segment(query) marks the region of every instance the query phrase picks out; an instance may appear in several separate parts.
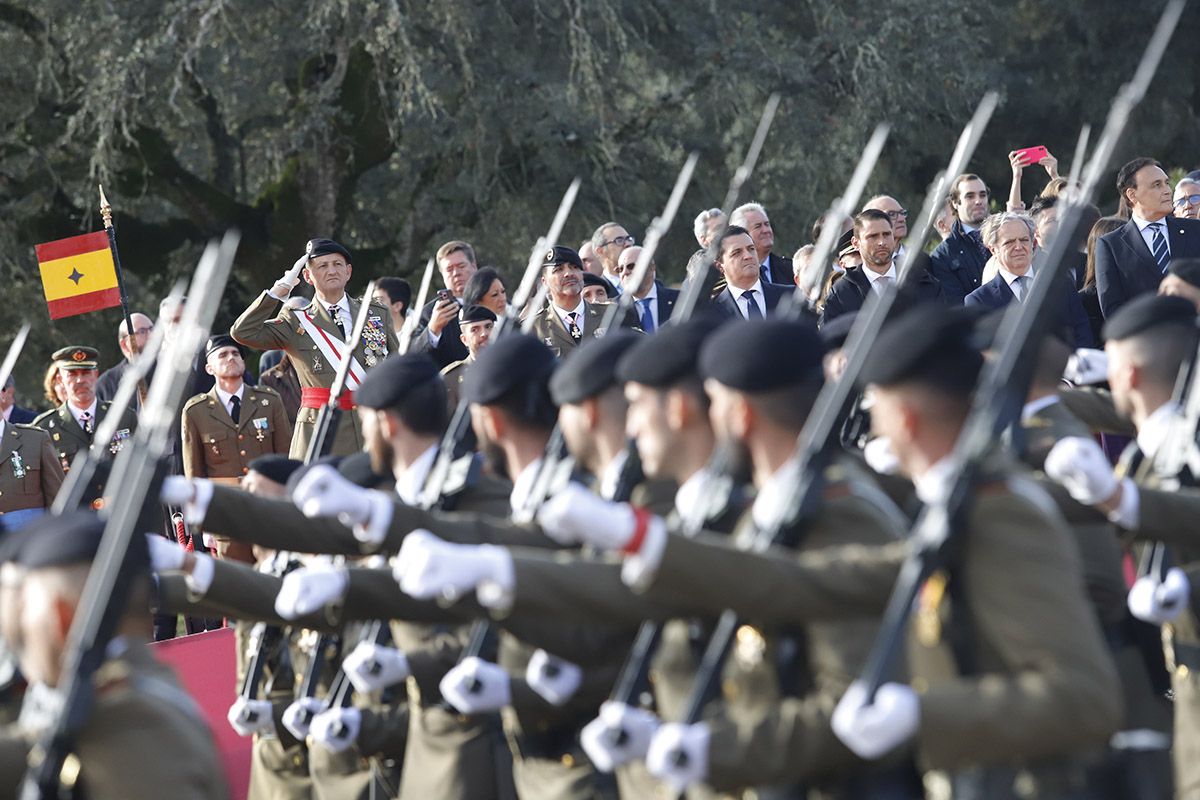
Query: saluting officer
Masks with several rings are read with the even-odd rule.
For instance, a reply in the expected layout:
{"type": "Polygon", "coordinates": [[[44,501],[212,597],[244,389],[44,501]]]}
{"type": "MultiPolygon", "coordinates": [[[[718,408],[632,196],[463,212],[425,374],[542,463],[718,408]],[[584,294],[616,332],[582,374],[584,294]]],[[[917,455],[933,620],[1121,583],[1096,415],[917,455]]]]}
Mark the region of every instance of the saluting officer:
{"type": "MultiPolygon", "coordinates": [[[[302,388],[302,399],[291,443],[290,456],[303,459],[314,431],[319,408],[327,402],[338,365],[361,305],[346,293],[345,288],[352,274],[351,254],[343,246],[329,239],[315,239],[309,242],[308,251],[270,289],[259,296],[235,322],[229,332],[236,341],[248,347],[285,350],[295,368],[302,388]],[[314,299],[300,311],[281,306],[301,276],[314,287],[314,299]]],[[[372,301],[361,340],[354,349],[347,387],[355,391],[368,370],[384,359],[398,345],[389,309],[376,301],[372,301]]],[[[348,413],[339,428],[331,450],[334,455],[350,455],[362,449],[361,429],[355,415],[348,413]]],[[[341,400],[343,410],[354,408],[352,393],[341,400]]]]}
{"type": "Polygon", "coordinates": [[[50,442],[49,434],[37,427],[6,422],[0,417],[0,513],[5,528],[10,530],[23,525],[42,514],[55,498],[64,478],[63,468],[50,442]]]}
{"type": "MultiPolygon", "coordinates": [[[[69,471],[71,462],[80,449],[92,446],[95,432],[109,410],[111,403],[98,401],[95,391],[98,353],[94,348],[82,346],[69,346],[56,351],[52,357],[66,396],[66,401],[55,409],[43,413],[34,420],[34,425],[47,431],[59,458],[64,472],[69,471]]],[[[107,444],[110,454],[114,455],[122,449],[125,441],[131,438],[136,428],[136,417],[132,409],[124,409],[120,424],[107,444]]]]}

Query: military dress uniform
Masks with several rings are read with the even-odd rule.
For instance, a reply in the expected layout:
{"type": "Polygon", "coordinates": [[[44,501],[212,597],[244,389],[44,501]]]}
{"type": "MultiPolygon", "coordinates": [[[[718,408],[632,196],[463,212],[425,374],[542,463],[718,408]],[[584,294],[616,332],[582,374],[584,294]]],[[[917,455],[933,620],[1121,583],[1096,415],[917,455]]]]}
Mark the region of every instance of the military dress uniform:
{"type": "Polygon", "coordinates": [[[468,358],[456,361],[443,368],[440,373],[447,390],[447,403],[452,415],[459,405],[462,383],[470,366],[474,363],[474,356],[468,356],[468,358]]]}
{"type": "Polygon", "coordinates": [[[0,422],[3,433],[0,437],[0,514],[6,527],[17,526],[40,514],[53,503],[64,478],[63,466],[51,445],[50,436],[42,429],[29,425],[19,425],[8,422],[0,422]]]}
{"type": "Polygon", "coordinates": [[[182,443],[184,476],[238,480],[249,471],[249,463],[259,456],[270,454],[286,454],[292,442],[292,429],[279,395],[272,389],[243,384],[239,419],[236,423],[218,396],[216,387],[187,401],[183,409],[182,443]]]}
{"type": "MultiPolygon", "coordinates": [[[[283,307],[281,301],[264,292],[238,317],[229,332],[240,344],[260,349],[281,349],[287,353],[302,386],[302,404],[297,416],[289,454],[292,458],[303,459],[314,431],[319,408],[326,403],[337,369],[337,363],[328,359],[321,345],[330,346],[340,353],[345,341],[345,335],[326,307],[316,298],[306,307],[299,310],[283,307]],[[323,341],[318,343],[301,322],[301,314],[323,341]]],[[[396,348],[397,341],[389,310],[381,304],[372,300],[362,338],[353,354],[363,369],[370,370],[396,348]]],[[[362,434],[356,414],[343,414],[331,451],[335,455],[350,455],[362,449],[362,434]]],[[[348,297],[351,319],[357,319],[360,302],[348,297]]],[[[341,404],[345,411],[353,408],[353,397],[345,395],[341,404]]],[[[365,376],[356,375],[357,382],[365,376]]]]}

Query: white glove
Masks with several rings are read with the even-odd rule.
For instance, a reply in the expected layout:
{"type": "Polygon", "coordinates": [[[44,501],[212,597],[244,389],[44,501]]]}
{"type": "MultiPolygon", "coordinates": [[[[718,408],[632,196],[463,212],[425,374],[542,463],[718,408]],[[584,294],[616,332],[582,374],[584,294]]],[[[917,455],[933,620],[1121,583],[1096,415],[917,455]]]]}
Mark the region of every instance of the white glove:
{"type": "Polygon", "coordinates": [[[163,504],[182,508],[186,522],[190,525],[200,525],[204,520],[213,492],[212,482],[206,479],[191,479],[181,476],[174,475],[165,477],[160,492],[160,499],[163,504]]]}
{"type": "Polygon", "coordinates": [[[634,534],[637,523],[632,509],[628,504],[608,502],[578,484],[570,483],[562,490],[542,504],[537,513],[537,521],[547,536],[564,545],[589,544],[605,550],[619,550],[627,544],[634,534]]]}
{"type": "Polygon", "coordinates": [[[1044,469],[1047,476],[1064,486],[1075,500],[1086,505],[1095,505],[1112,497],[1119,485],[1111,465],[1100,446],[1093,439],[1081,437],[1067,437],[1056,443],[1045,458],[1044,469]]]}
{"type": "Polygon", "coordinates": [[[607,701],[601,705],[598,717],[585,725],[581,732],[581,744],[588,757],[601,772],[611,772],[617,767],[634,760],[645,759],[653,737],[661,724],[657,716],[647,710],[612,701],[607,701]]]}
{"type": "Polygon", "coordinates": [[[274,732],[274,727],[271,702],[266,700],[249,700],[239,696],[230,708],[227,717],[230,724],[240,736],[247,737],[256,734],[268,734],[274,732]]]}
{"type": "Polygon", "coordinates": [[[552,705],[563,706],[579,688],[582,677],[582,671],[579,666],[551,654],[539,648],[532,655],[527,665],[525,677],[530,688],[552,705]]]}
{"type": "Polygon", "coordinates": [[[160,491],[160,500],[164,505],[183,506],[192,499],[194,492],[193,481],[187,477],[176,475],[169,475],[164,478],[160,491]]]}
{"type": "Polygon", "coordinates": [[[298,259],[273,285],[269,292],[274,298],[282,300],[286,299],[294,287],[299,283],[301,270],[308,264],[309,257],[306,253],[298,259]]]}
{"type": "Polygon", "coordinates": [[[1107,382],[1108,362],[1107,353],[1103,350],[1084,348],[1079,348],[1069,358],[1063,375],[1064,379],[1075,385],[1087,385],[1107,382]]]}
{"type": "Polygon", "coordinates": [[[894,475],[899,471],[900,465],[899,459],[888,438],[880,436],[868,441],[863,450],[863,456],[869,466],[877,473],[881,475],[894,475]]]}
{"type": "Polygon", "coordinates": [[[158,534],[145,533],[149,554],[150,564],[152,572],[164,572],[182,569],[187,553],[184,547],[158,534]]]}
{"type": "Polygon", "coordinates": [[[312,721],[311,732],[313,741],[335,753],[342,752],[351,746],[356,740],[361,728],[361,710],[355,707],[339,708],[328,709],[317,715],[312,721]]]}
{"type": "Polygon", "coordinates": [[[286,619],[294,619],[314,612],[323,608],[330,603],[341,600],[344,596],[348,586],[348,575],[345,567],[323,564],[315,564],[297,569],[285,576],[275,603],[276,612],[286,619]]]}
{"type": "Polygon", "coordinates": [[[511,592],[514,583],[512,557],[504,548],[493,545],[462,545],[446,542],[427,530],[417,529],[406,535],[393,564],[393,574],[403,592],[419,599],[445,598],[453,601],[486,582],[496,584],[502,593],[511,592]]]}
{"type": "Polygon", "coordinates": [[[337,517],[344,525],[353,526],[355,537],[366,544],[379,545],[386,536],[392,513],[392,499],[384,493],[360,487],[345,478],[334,468],[328,465],[318,465],[310,469],[298,482],[292,494],[293,503],[308,517],[329,516],[337,517]]]}
{"type": "Polygon", "coordinates": [[[282,716],[282,725],[300,741],[305,740],[309,734],[312,723],[316,716],[326,709],[326,704],[323,700],[313,697],[300,697],[286,708],[282,716]]]}
{"type": "Polygon", "coordinates": [[[397,649],[378,645],[372,642],[360,642],[355,648],[343,661],[342,669],[357,691],[363,694],[383,689],[405,680],[409,676],[410,671],[405,653],[397,649]]]}
{"type": "Polygon", "coordinates": [[[476,657],[468,657],[445,674],[439,684],[439,689],[444,699],[462,714],[473,714],[495,711],[509,704],[511,700],[510,676],[499,666],[476,657]]]}
{"type": "Polygon", "coordinates": [[[1190,598],[1190,585],[1186,574],[1181,568],[1170,568],[1161,582],[1155,577],[1146,576],[1136,580],[1127,597],[1127,605],[1133,616],[1142,621],[1158,625],[1174,621],[1186,608],[1190,598]]]}
{"type": "Polygon", "coordinates": [[[914,690],[905,685],[893,683],[882,684],[877,691],[873,702],[866,704],[866,688],[856,680],[847,690],[835,709],[831,721],[832,730],[848,748],[860,757],[869,760],[881,757],[912,737],[918,729],[920,711],[918,698],[914,690]]]}
{"type": "Polygon", "coordinates": [[[646,766],[650,773],[665,782],[677,792],[682,792],[691,786],[704,780],[707,775],[708,750],[711,733],[707,723],[698,723],[690,725],[679,723],[668,723],[662,725],[653,736],[646,757],[646,766]]]}

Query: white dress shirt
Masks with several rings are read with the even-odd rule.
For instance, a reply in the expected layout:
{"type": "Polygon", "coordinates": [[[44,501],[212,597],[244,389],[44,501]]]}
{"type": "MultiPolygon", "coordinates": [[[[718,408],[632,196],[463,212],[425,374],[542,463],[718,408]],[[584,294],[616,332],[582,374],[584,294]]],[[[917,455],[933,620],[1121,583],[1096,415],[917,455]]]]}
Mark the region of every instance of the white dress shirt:
{"type": "Polygon", "coordinates": [[[745,318],[750,319],[747,307],[747,300],[742,297],[745,291],[754,291],[752,298],[758,307],[761,314],[765,318],[767,313],[761,280],[756,280],[753,286],[748,289],[740,289],[730,284],[726,287],[735,301],[736,306],[745,318]]]}
{"type": "Polygon", "coordinates": [[[1003,279],[1019,302],[1023,302],[1026,294],[1030,288],[1033,278],[1032,264],[1027,270],[1024,275],[1017,275],[1007,270],[1002,266],[998,266],[997,272],[1003,279]],[[1020,287],[1015,286],[1015,281],[1021,277],[1025,278],[1020,287]]]}
{"type": "Polygon", "coordinates": [[[570,331],[571,324],[570,315],[575,315],[575,323],[582,335],[585,319],[585,304],[581,297],[575,309],[569,310],[563,309],[552,303],[551,306],[562,321],[564,328],[570,331]]]}
{"type": "Polygon", "coordinates": [[[232,419],[232,406],[231,402],[233,397],[237,397],[241,403],[244,395],[245,384],[243,382],[235,393],[228,393],[223,390],[218,385],[214,386],[219,400],[232,419]]]}
{"type": "Polygon", "coordinates": [[[881,274],[864,265],[862,269],[869,282],[870,288],[878,294],[881,294],[885,285],[890,282],[895,282],[897,274],[895,263],[893,261],[886,272],[881,274]],[[878,282],[884,278],[891,278],[883,283],[878,282]]]}
{"type": "Polygon", "coordinates": [[[69,411],[73,416],[81,429],[85,427],[81,418],[84,412],[89,413],[93,432],[94,432],[98,423],[97,416],[98,404],[98,400],[94,400],[89,408],[85,409],[79,409],[75,407],[68,402],[67,405],[69,411]]]}
{"type": "Polygon", "coordinates": [[[1170,255],[1170,244],[1169,239],[1168,216],[1155,222],[1149,222],[1141,218],[1134,214],[1131,214],[1131,218],[1137,227],[1146,245],[1149,252],[1153,255],[1154,251],[1154,240],[1153,231],[1150,226],[1154,225],[1158,225],[1164,239],[1166,241],[1168,256],[1170,255]]]}
{"type": "Polygon", "coordinates": [[[423,492],[427,478],[433,466],[437,452],[437,447],[432,445],[419,456],[397,477],[395,488],[397,494],[403,503],[409,506],[422,506],[423,492]]]}

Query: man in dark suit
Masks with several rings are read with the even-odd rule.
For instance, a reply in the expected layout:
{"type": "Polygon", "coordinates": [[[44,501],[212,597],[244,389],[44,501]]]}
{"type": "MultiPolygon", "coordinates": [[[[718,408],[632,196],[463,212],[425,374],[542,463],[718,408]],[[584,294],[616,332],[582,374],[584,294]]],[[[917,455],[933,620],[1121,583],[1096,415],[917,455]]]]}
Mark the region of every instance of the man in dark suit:
{"type": "Polygon", "coordinates": [[[435,258],[447,294],[438,296],[428,302],[422,310],[417,333],[410,348],[415,352],[428,352],[443,367],[468,357],[469,353],[462,342],[458,318],[461,307],[461,299],[467,282],[478,270],[474,248],[465,241],[453,240],[444,244],[438,249],[435,258]]]}
{"type": "Polygon", "coordinates": [[[35,412],[20,407],[15,404],[15,383],[13,377],[9,375],[3,388],[0,392],[0,416],[9,422],[16,424],[30,424],[38,416],[35,412]]]}
{"type": "Polygon", "coordinates": [[[789,286],[794,285],[793,265],[791,258],[772,252],[774,237],[773,228],[766,211],[762,205],[752,202],[740,206],[733,211],[730,218],[730,224],[741,227],[749,232],[754,241],[760,265],[760,277],[763,282],[789,286]]]}
{"type": "MultiPolygon", "coordinates": [[[[1034,249],[1035,227],[1031,218],[1024,214],[1008,212],[1001,215],[999,224],[990,229],[988,245],[1000,265],[996,277],[971,293],[964,300],[965,305],[982,307],[993,310],[1003,308],[1014,300],[1023,301],[1032,285],[1033,277],[1030,271],[1034,249]]],[[[1063,299],[1055,306],[1060,314],[1060,323],[1071,327],[1075,347],[1093,347],[1094,343],[1090,326],[1077,294],[1069,282],[1063,284],[1063,299]]]]}
{"type": "Polygon", "coordinates": [[[950,203],[956,215],[950,235],[935,249],[931,257],[930,272],[940,283],[948,301],[955,305],[980,286],[983,270],[989,256],[980,234],[979,228],[988,215],[989,189],[979,176],[968,173],[957,177],[951,186],[950,203]]]}
{"type": "Polygon", "coordinates": [[[1165,172],[1157,161],[1142,156],[1125,164],[1117,174],[1117,186],[1123,208],[1129,211],[1129,222],[1121,228],[1100,238],[1095,249],[1096,281],[1101,309],[1106,320],[1127,301],[1143,293],[1156,291],[1173,258],[1200,257],[1200,221],[1172,217],[1172,188],[1165,172]]]}
{"type": "Polygon", "coordinates": [[[666,287],[656,279],[656,266],[652,259],[641,285],[635,288],[631,284],[634,267],[642,251],[642,246],[635,246],[624,249],[618,259],[617,270],[621,277],[623,291],[634,293],[634,308],[639,320],[639,327],[646,333],[653,333],[669,320],[680,291],[666,287]]]}
{"type": "Polygon", "coordinates": [[[779,302],[794,290],[789,287],[762,281],[759,269],[760,263],[754,240],[746,229],[735,225],[729,225],[718,241],[716,266],[725,278],[726,286],[713,300],[717,307],[730,318],[759,319],[772,315],[779,302]]]}
{"type": "MultiPolygon", "coordinates": [[[[884,287],[898,279],[898,269],[894,256],[896,245],[894,222],[888,213],[877,209],[867,209],[854,216],[852,243],[862,259],[862,266],[848,268],[840,279],[834,282],[824,304],[821,317],[822,324],[844,314],[858,311],[862,307],[870,291],[882,292],[884,287]]],[[[913,285],[914,299],[921,300],[939,301],[943,298],[940,286],[924,269],[918,267],[917,277],[913,285]]]]}

